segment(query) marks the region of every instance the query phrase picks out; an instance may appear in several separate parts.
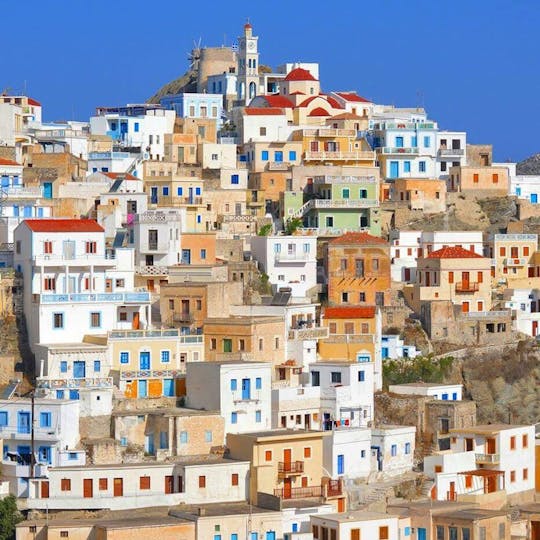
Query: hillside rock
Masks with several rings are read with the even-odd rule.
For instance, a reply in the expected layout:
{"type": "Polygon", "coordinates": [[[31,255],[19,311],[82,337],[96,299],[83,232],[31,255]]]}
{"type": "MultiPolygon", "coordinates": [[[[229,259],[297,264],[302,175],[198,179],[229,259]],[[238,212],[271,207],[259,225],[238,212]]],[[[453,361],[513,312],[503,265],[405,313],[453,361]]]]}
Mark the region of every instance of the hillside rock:
{"type": "Polygon", "coordinates": [[[518,163],[516,168],[517,174],[524,175],[540,175],[540,153],[537,153],[522,161],[518,163]]]}

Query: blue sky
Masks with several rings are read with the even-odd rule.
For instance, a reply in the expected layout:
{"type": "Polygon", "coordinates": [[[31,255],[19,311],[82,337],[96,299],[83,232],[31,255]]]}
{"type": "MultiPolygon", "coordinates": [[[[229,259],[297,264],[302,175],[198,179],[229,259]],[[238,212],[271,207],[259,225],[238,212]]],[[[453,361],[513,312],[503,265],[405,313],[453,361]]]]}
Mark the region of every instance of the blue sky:
{"type": "Polygon", "coordinates": [[[186,54],[200,36],[203,45],[231,44],[240,33],[248,16],[259,39],[262,63],[274,66],[287,61],[319,61],[323,90],[355,90],[377,102],[405,106],[423,104],[442,129],[467,130],[471,143],[493,143],[496,160],[520,160],[540,150],[537,132],[540,122],[540,2],[536,0],[455,0],[446,3],[430,0],[342,0],[335,2],[273,0],[269,2],[237,0],[233,2],[184,0],[153,2],[138,0],[26,0],[22,9],[2,9],[2,52],[0,56],[0,89],[11,87],[13,92],[24,90],[43,103],[45,120],[88,118],[96,106],[142,102],[163,84],[183,73],[187,66],[186,54]]]}

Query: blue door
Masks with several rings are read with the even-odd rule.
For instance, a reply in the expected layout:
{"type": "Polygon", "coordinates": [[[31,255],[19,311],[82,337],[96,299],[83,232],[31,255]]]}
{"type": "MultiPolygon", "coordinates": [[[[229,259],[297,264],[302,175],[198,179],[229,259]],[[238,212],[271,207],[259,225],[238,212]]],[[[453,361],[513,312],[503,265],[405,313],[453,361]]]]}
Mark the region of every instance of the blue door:
{"type": "Polygon", "coordinates": [[[519,196],[517,197],[521,196],[521,187],[516,187],[516,196],[519,196]]]}
{"type": "Polygon", "coordinates": [[[274,540],[276,539],[276,535],[274,531],[267,531],[266,534],[266,540],[274,540]]]}
{"type": "Polygon", "coordinates": [[[531,203],[536,204],[538,203],[538,195],[535,193],[534,193],[530,195],[530,199],[531,203]]]}
{"type": "Polygon", "coordinates": [[[20,433],[25,434],[30,433],[30,428],[31,424],[30,417],[30,412],[19,412],[18,415],[17,432],[20,433]]]}
{"type": "Polygon", "coordinates": [[[142,370],[146,370],[150,369],[150,352],[140,352],[140,369],[142,370]]]}
{"type": "Polygon", "coordinates": [[[23,213],[24,217],[32,217],[32,207],[30,206],[24,206],[23,213]]]}
{"type": "Polygon", "coordinates": [[[149,434],[145,436],[145,448],[146,452],[152,455],[154,454],[154,439],[153,434],[149,434]]]}
{"type": "Polygon", "coordinates": [[[75,361],[73,364],[73,377],[76,378],[85,378],[85,362],[83,361],[75,361]]]}
{"type": "Polygon", "coordinates": [[[417,540],[426,540],[427,537],[425,528],[418,528],[417,531],[417,540]]]}
{"type": "Polygon", "coordinates": [[[143,398],[147,397],[147,380],[139,380],[138,383],[138,393],[139,397],[143,398]]]}
{"type": "Polygon", "coordinates": [[[163,384],[163,395],[171,397],[175,395],[174,392],[174,380],[172,379],[164,379],[163,384]]]}
{"type": "Polygon", "coordinates": [[[72,400],[78,400],[80,396],[79,394],[79,390],[77,389],[70,389],[69,392],[69,399],[72,400]]]}
{"type": "Polygon", "coordinates": [[[45,182],[43,185],[43,194],[44,198],[48,199],[52,199],[53,194],[52,183],[50,182],[45,182]]]}
{"type": "Polygon", "coordinates": [[[389,354],[389,350],[388,347],[382,347],[382,358],[384,359],[388,358],[389,354]]]}
{"type": "Polygon", "coordinates": [[[24,445],[19,445],[21,446],[17,446],[17,452],[20,456],[24,458],[25,462],[30,462],[31,448],[30,446],[24,445]]]}
{"type": "Polygon", "coordinates": [[[340,474],[344,474],[344,455],[338,455],[337,458],[337,473],[340,474]]]}
{"type": "Polygon", "coordinates": [[[191,260],[191,253],[190,249],[182,249],[182,253],[181,262],[183,264],[190,264],[191,260]]]}
{"type": "Polygon", "coordinates": [[[249,400],[251,396],[250,395],[250,379],[242,379],[242,399],[247,400],[249,400]]]}
{"type": "Polygon", "coordinates": [[[397,161],[391,161],[390,164],[390,173],[389,177],[392,178],[398,178],[399,176],[399,162],[397,161]]]}
{"type": "Polygon", "coordinates": [[[153,204],[157,204],[158,200],[158,188],[156,187],[151,187],[151,203],[153,204]]]}

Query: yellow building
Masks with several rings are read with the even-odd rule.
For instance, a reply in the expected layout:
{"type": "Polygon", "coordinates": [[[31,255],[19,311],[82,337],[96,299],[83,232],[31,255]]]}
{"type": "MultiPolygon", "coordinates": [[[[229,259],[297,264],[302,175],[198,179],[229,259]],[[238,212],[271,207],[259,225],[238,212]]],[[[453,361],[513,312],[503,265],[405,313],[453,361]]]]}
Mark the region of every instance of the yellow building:
{"type": "Polygon", "coordinates": [[[204,347],[202,335],[182,335],[179,329],[164,329],[162,330],[118,330],[109,332],[107,338],[108,352],[111,362],[111,374],[117,386],[125,393],[126,397],[150,397],[182,395],[184,391],[184,382],[185,366],[187,362],[204,361],[204,347]]]}
{"type": "Polygon", "coordinates": [[[301,431],[281,429],[263,432],[240,434],[227,434],[226,443],[232,459],[247,460],[251,461],[250,482],[250,502],[256,505],[260,494],[269,494],[286,500],[291,499],[322,498],[334,502],[339,512],[345,510],[345,499],[341,480],[331,480],[324,475],[323,462],[323,437],[331,436],[331,432],[305,430],[301,431]]]}
{"type": "Polygon", "coordinates": [[[436,301],[448,301],[460,306],[463,313],[489,311],[491,307],[491,260],[461,247],[444,247],[425,256],[417,259],[417,281],[412,288],[407,291],[411,305],[416,312],[420,314],[422,303],[436,301]]]}
{"type": "Polygon", "coordinates": [[[318,351],[321,361],[341,361],[348,362],[369,361],[373,362],[379,356],[379,345],[381,330],[381,324],[380,313],[375,306],[345,306],[341,307],[325,307],[322,317],[322,324],[329,329],[329,337],[319,340],[318,351]]]}
{"type": "Polygon", "coordinates": [[[319,128],[296,130],[292,135],[292,141],[301,141],[303,161],[304,165],[319,165],[324,164],[358,166],[371,167],[375,165],[375,153],[365,139],[357,139],[357,132],[353,129],[338,129],[331,127],[319,127],[319,128]]]}
{"type": "Polygon", "coordinates": [[[514,285],[517,280],[527,280],[531,277],[535,277],[535,254],[538,248],[538,238],[536,234],[497,234],[493,236],[492,258],[492,273],[495,283],[504,282],[508,285],[514,285]]]}

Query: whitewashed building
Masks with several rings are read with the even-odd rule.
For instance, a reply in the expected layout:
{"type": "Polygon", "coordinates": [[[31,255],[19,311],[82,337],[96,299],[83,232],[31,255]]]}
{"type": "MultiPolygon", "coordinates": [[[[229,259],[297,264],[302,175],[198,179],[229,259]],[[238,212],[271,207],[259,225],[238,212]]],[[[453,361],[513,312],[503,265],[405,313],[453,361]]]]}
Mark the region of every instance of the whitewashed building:
{"type": "Polygon", "coordinates": [[[463,386],[460,384],[447,384],[427,383],[417,382],[415,383],[406,383],[393,385],[389,385],[389,391],[392,393],[404,395],[418,395],[425,396],[444,401],[458,401],[462,400],[462,390],[463,386]]]}
{"type": "Polygon", "coordinates": [[[250,239],[252,258],[257,261],[261,270],[268,275],[270,284],[275,292],[285,289],[290,290],[293,297],[305,297],[310,295],[310,291],[314,290],[317,284],[317,266],[316,237],[293,235],[295,236],[255,236],[250,239]]]}
{"type": "Polygon", "coordinates": [[[514,329],[532,337],[536,337],[539,333],[540,315],[540,289],[506,289],[503,294],[504,296],[504,307],[512,310],[512,321],[514,329]]]}
{"type": "Polygon", "coordinates": [[[187,363],[186,370],[187,406],[196,409],[219,410],[225,421],[225,433],[241,433],[271,429],[271,364],[263,362],[249,362],[219,361],[210,362],[187,363]]]}
{"type": "Polygon", "coordinates": [[[333,430],[331,436],[323,438],[323,466],[332,478],[336,478],[342,476],[349,478],[366,478],[371,473],[371,430],[363,428],[348,428],[344,427],[333,430]]]}
{"type": "Polygon", "coordinates": [[[402,340],[398,334],[392,335],[388,334],[381,336],[381,351],[382,359],[414,358],[422,353],[413,345],[405,345],[404,340],[402,340]]]}
{"type": "Polygon", "coordinates": [[[377,470],[388,475],[398,475],[412,470],[414,458],[415,440],[416,427],[412,426],[380,426],[372,431],[372,442],[371,446],[372,450],[373,470],[377,470]]]}

